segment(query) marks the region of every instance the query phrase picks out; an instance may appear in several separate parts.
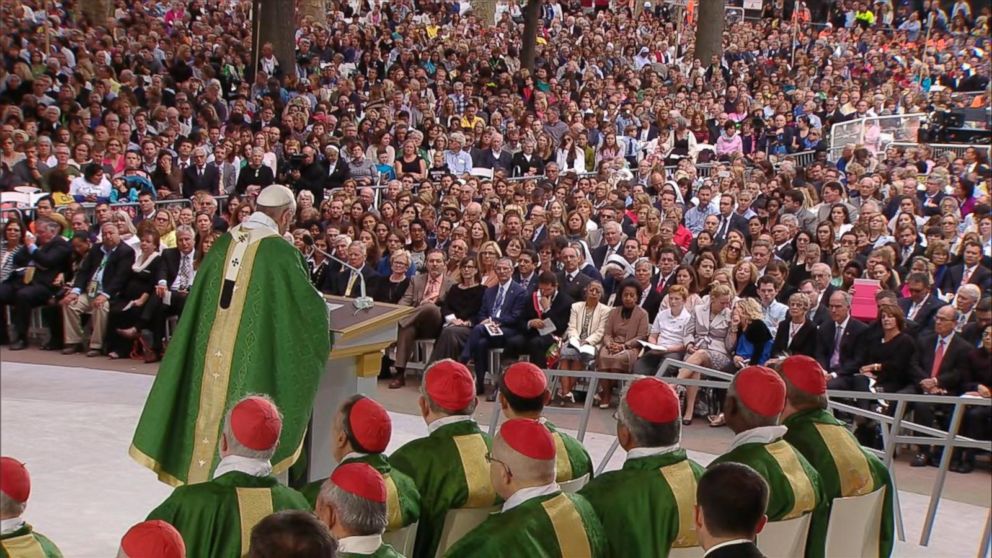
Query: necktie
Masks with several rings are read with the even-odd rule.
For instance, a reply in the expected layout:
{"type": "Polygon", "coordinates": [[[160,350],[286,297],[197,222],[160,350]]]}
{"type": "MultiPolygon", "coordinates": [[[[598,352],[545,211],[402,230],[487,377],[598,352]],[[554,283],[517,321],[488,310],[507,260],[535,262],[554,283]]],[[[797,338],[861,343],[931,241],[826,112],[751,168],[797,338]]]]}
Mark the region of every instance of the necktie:
{"type": "Polygon", "coordinates": [[[424,298],[424,303],[433,303],[437,298],[439,290],[439,286],[440,278],[436,279],[429,279],[427,287],[424,298]]]}
{"type": "Polygon", "coordinates": [[[179,290],[182,291],[188,290],[190,283],[189,277],[191,268],[190,267],[188,256],[181,255],[181,259],[178,274],[179,272],[179,290]]]}
{"type": "Polygon", "coordinates": [[[498,289],[497,297],[496,297],[493,308],[493,315],[498,318],[501,312],[501,308],[503,304],[505,295],[504,287],[500,286],[498,289]]]}
{"type": "Polygon", "coordinates": [[[355,282],[357,278],[357,272],[352,271],[350,275],[346,290],[345,292],[345,296],[351,296],[351,292],[355,282]]]}
{"type": "Polygon", "coordinates": [[[968,284],[968,283],[972,274],[972,269],[966,268],[965,267],[964,271],[961,285],[968,284]]]}
{"type": "Polygon", "coordinates": [[[729,218],[725,216],[721,216],[721,223],[720,227],[718,231],[717,237],[721,238],[725,238],[728,231],[729,222],[729,218]]]}
{"type": "Polygon", "coordinates": [[[840,368],[840,350],[841,340],[843,333],[843,329],[837,324],[836,329],[833,351],[830,360],[830,366],[831,370],[836,370],[840,368]]]}
{"type": "Polygon", "coordinates": [[[941,338],[935,352],[933,364],[930,376],[932,378],[937,378],[944,355],[945,350],[944,347],[945,341],[941,338]]]}

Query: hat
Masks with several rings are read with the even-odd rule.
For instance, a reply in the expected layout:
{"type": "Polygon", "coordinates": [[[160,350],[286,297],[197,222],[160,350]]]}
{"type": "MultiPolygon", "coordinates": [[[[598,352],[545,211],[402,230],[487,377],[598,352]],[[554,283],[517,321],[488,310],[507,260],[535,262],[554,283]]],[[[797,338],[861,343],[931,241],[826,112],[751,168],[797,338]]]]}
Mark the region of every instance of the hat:
{"type": "Polygon", "coordinates": [[[30,493],[30,476],[26,468],[22,462],[10,457],[0,457],[0,492],[6,495],[17,502],[23,503],[28,500],[30,493]]]}
{"type": "Polygon", "coordinates": [[[551,433],[543,424],[536,420],[519,418],[505,421],[500,429],[500,437],[515,451],[529,458],[540,460],[555,460],[555,444],[551,433]]]}
{"type": "Polygon", "coordinates": [[[364,450],[374,453],[380,453],[385,450],[391,438],[391,419],[384,407],[369,397],[363,397],[354,403],[347,418],[351,433],[364,450]]]}
{"type": "Polygon", "coordinates": [[[295,197],[291,189],[285,186],[276,184],[272,184],[261,190],[256,200],[257,205],[268,207],[281,207],[295,203],[295,197]]]}
{"type": "Polygon", "coordinates": [[[763,417],[771,417],[778,416],[784,408],[785,404],[786,390],[784,382],[776,372],[766,367],[760,366],[749,366],[739,372],[733,381],[738,400],[751,411],[763,417]]]}
{"type": "Polygon", "coordinates": [[[504,372],[503,381],[506,387],[512,394],[522,398],[529,399],[535,398],[544,394],[547,389],[547,378],[541,369],[533,363],[520,361],[513,364],[504,372]]]}
{"type": "Polygon", "coordinates": [[[238,442],[249,449],[260,451],[271,449],[278,441],[282,426],[282,420],[277,409],[273,403],[263,397],[255,396],[249,396],[238,403],[232,410],[230,420],[231,431],[238,442]]]}
{"type": "Polygon", "coordinates": [[[645,377],[632,382],[626,392],[625,399],[628,408],[639,418],[648,422],[659,424],[667,423],[677,420],[680,416],[679,399],[673,388],[667,383],[655,377],[645,377]]]}
{"type": "Polygon", "coordinates": [[[813,395],[824,395],[826,391],[826,376],[822,367],[815,359],[805,355],[794,355],[785,359],[781,365],[781,371],[791,384],[801,391],[813,395]]]}
{"type": "Polygon", "coordinates": [[[471,372],[462,364],[450,359],[445,359],[435,363],[425,372],[425,391],[432,401],[443,409],[450,411],[460,411],[466,408],[475,397],[475,381],[471,372]]]}
{"type": "Polygon", "coordinates": [[[184,558],[186,554],[185,544],[179,532],[170,524],[161,520],[151,520],[139,523],[131,527],[121,540],[121,549],[130,558],[184,558]]]}
{"type": "Polygon", "coordinates": [[[387,499],[387,490],[385,482],[381,474],[374,468],[367,463],[353,462],[338,466],[332,473],[329,480],[335,485],[346,492],[374,502],[385,503],[387,499]]]}

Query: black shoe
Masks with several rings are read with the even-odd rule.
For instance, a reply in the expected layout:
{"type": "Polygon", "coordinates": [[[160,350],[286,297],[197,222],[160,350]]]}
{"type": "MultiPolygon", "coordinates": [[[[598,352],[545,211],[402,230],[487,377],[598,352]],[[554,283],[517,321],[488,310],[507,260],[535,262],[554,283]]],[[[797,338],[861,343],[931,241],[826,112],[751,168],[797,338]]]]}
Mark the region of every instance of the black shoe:
{"type": "Polygon", "coordinates": [[[19,340],[10,344],[8,348],[12,351],[18,351],[26,349],[28,347],[27,343],[23,340],[19,340]]]}
{"type": "Polygon", "coordinates": [[[955,472],[963,474],[968,474],[974,471],[974,465],[971,461],[965,460],[956,466],[958,467],[952,467],[951,470],[955,472]]]}
{"type": "Polygon", "coordinates": [[[917,453],[910,464],[911,467],[924,467],[928,465],[930,458],[929,454],[923,453],[917,453]]]}
{"type": "Polygon", "coordinates": [[[930,456],[928,464],[932,467],[939,467],[942,457],[941,455],[934,454],[930,456]]]}
{"type": "Polygon", "coordinates": [[[498,393],[498,389],[494,389],[492,393],[491,393],[486,397],[486,401],[489,402],[495,402],[497,398],[498,393]]]}
{"type": "Polygon", "coordinates": [[[49,342],[42,345],[40,349],[44,351],[61,351],[64,345],[60,344],[57,344],[49,342]]]}

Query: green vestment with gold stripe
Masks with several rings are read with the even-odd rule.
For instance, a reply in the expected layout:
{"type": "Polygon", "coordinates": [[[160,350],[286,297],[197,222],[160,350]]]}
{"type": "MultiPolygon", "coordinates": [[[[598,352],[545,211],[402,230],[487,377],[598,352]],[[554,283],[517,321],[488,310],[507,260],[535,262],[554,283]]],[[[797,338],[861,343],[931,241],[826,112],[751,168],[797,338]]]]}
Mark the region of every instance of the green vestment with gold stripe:
{"type": "MultiPolygon", "coordinates": [[[[407,475],[392,468],[384,454],[368,454],[360,457],[345,458],[339,465],[350,463],[365,463],[376,469],[384,478],[387,490],[387,532],[397,530],[418,521],[420,514],[420,496],[412,479],[407,475]]],[[[316,509],[316,501],[320,491],[326,479],[322,479],[308,484],[300,490],[313,509],[316,509]]]]}
{"type": "Polygon", "coordinates": [[[577,439],[564,432],[560,432],[555,425],[545,420],[543,423],[552,434],[556,449],[556,481],[560,483],[570,481],[581,477],[587,474],[591,477],[593,472],[592,461],[586,449],[577,439]]]}
{"type": "Polygon", "coordinates": [[[413,558],[434,558],[447,511],[458,508],[481,508],[495,505],[497,497],[491,483],[488,463],[485,458],[491,447],[491,439],[482,431],[473,419],[442,425],[428,436],[409,442],[394,452],[389,460],[394,469],[406,474],[413,479],[421,499],[421,511],[413,558]]]}
{"type": "Polygon", "coordinates": [[[23,526],[7,534],[0,536],[0,558],[62,558],[62,554],[53,542],[43,535],[34,531],[30,525],[25,523],[23,526]]]}
{"type": "Polygon", "coordinates": [[[603,527],[589,503],[582,496],[558,492],[528,500],[506,512],[494,513],[475,529],[467,534],[445,553],[445,558],[595,558],[607,556],[607,543],[603,527]]]}
{"type": "Polygon", "coordinates": [[[688,458],[683,448],[668,453],[627,459],[621,470],[607,472],[595,478],[579,492],[589,501],[603,525],[609,543],[611,556],[649,556],[661,558],[667,557],[671,548],[695,547],[699,545],[693,517],[697,481],[704,471],[703,467],[688,458]]]}
{"type": "Polygon", "coordinates": [[[149,514],[147,520],[163,520],[171,524],[181,533],[186,546],[187,556],[194,557],[227,558],[238,558],[248,552],[251,530],[261,519],[275,512],[289,509],[310,510],[306,500],[298,491],[282,485],[272,476],[257,477],[238,471],[223,474],[212,481],[179,487],[160,505],[149,514]]]}
{"type": "Polygon", "coordinates": [[[798,450],[818,472],[829,505],[834,498],[861,496],[875,491],[883,487],[887,490],[883,504],[882,519],[879,532],[879,556],[887,558],[891,555],[894,543],[893,488],[890,474],[881,460],[862,446],[844,424],[827,411],[819,408],[794,413],[782,422],[789,429],[783,438],[798,450]]]}
{"type": "Polygon", "coordinates": [[[823,557],[826,529],[829,518],[825,494],[817,471],[796,449],[782,438],[767,443],[744,443],[715,459],[709,466],[724,462],[733,462],[745,464],[756,470],[767,481],[769,488],[769,498],[766,514],[770,522],[794,519],[808,513],[812,514],[805,556],[809,558],[823,557]]]}
{"type": "Polygon", "coordinates": [[[272,459],[275,475],[289,467],[299,455],[319,382],[330,352],[328,313],[323,297],[312,287],[301,252],[270,228],[260,225],[248,230],[240,225],[218,239],[201,264],[176,329],[157,374],[134,435],[130,453],[137,462],[155,471],[161,480],[174,486],[209,481],[219,460],[218,450],[224,417],[229,408],[246,395],[261,393],[271,397],[283,415],[283,427],[277,452],[272,459]]]}
{"type": "Polygon", "coordinates": [[[355,553],[339,552],[335,554],[336,558],[406,558],[393,547],[388,544],[384,543],[372,554],[359,554],[355,553]]]}

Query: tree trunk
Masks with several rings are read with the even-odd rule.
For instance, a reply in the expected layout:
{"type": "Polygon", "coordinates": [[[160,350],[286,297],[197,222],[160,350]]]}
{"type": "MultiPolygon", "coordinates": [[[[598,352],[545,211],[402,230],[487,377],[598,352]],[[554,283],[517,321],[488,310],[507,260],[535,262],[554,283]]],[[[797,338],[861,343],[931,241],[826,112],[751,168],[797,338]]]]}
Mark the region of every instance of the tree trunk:
{"type": "Polygon", "coordinates": [[[302,18],[308,16],[312,19],[315,24],[323,26],[327,26],[327,12],[325,0],[299,0],[299,16],[302,18]]]}
{"type": "Polygon", "coordinates": [[[494,25],[495,9],[495,0],[471,0],[472,12],[484,27],[490,27],[494,25]]]}
{"type": "MultiPolygon", "coordinates": [[[[295,74],[296,66],[295,27],[296,23],[295,14],[286,14],[287,4],[280,0],[253,0],[252,27],[252,60],[251,75],[254,75],[263,45],[270,42],[284,77],[295,74]]],[[[293,9],[291,2],[288,8],[293,9]]]]}
{"type": "Polygon", "coordinates": [[[522,49],[520,54],[521,66],[533,72],[535,59],[535,53],[538,25],[540,19],[541,13],[542,0],[528,0],[524,10],[524,28],[522,42],[522,49]]]}
{"type": "Polygon", "coordinates": [[[720,56],[722,52],[722,36],[726,20],[725,13],[725,0],[701,0],[697,8],[697,26],[695,46],[695,58],[702,62],[703,67],[709,66],[711,57],[715,55],[720,56]]]}
{"type": "Polygon", "coordinates": [[[107,18],[111,16],[113,12],[113,4],[112,0],[80,0],[77,4],[77,14],[85,17],[91,24],[102,26],[106,24],[107,18]]]}

